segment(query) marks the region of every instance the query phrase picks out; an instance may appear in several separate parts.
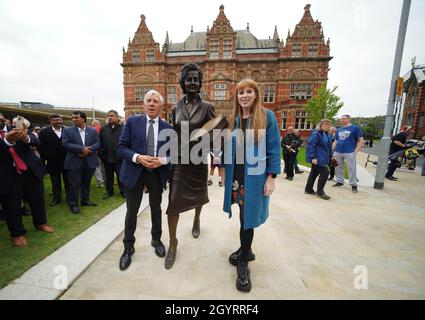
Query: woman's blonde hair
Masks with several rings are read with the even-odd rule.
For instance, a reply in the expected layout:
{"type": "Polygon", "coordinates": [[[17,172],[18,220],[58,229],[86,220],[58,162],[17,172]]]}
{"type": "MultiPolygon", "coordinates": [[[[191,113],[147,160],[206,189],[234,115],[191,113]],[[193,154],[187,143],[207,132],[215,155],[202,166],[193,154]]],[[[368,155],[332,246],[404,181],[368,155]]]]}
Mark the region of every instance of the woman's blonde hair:
{"type": "Polygon", "coordinates": [[[229,128],[232,132],[235,128],[235,120],[237,116],[239,119],[239,128],[243,127],[242,126],[242,108],[239,103],[238,98],[238,92],[243,89],[250,88],[254,90],[256,97],[253,104],[251,108],[251,128],[249,129],[254,129],[255,144],[258,144],[259,138],[261,136],[261,132],[259,135],[259,130],[266,129],[267,123],[266,113],[260,102],[260,96],[258,86],[254,80],[250,79],[242,79],[236,86],[235,91],[234,102],[234,106],[232,112],[230,116],[230,123],[229,128]]]}

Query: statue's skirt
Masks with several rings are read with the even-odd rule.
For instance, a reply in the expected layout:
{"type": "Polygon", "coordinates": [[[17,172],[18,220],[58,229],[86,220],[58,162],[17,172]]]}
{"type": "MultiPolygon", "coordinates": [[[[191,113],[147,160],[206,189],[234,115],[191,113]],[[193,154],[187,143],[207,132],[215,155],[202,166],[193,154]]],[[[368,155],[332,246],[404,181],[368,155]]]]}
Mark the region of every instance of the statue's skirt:
{"type": "Polygon", "coordinates": [[[209,202],[207,181],[208,179],[208,164],[202,164],[198,165],[190,164],[177,164],[173,166],[170,177],[169,204],[166,213],[168,215],[175,215],[201,206],[209,202]]]}

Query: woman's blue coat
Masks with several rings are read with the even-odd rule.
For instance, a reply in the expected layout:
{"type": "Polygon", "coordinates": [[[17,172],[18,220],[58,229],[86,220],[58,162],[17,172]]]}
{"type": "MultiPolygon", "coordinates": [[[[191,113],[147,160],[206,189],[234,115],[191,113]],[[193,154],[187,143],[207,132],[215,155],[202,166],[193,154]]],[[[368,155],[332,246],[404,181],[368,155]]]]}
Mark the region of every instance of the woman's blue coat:
{"type": "MultiPolygon", "coordinates": [[[[244,229],[250,229],[258,227],[267,220],[269,213],[269,198],[263,195],[265,182],[268,174],[280,174],[281,170],[280,145],[280,135],[276,117],[272,111],[266,109],[267,115],[267,125],[266,134],[260,141],[258,145],[253,143],[253,135],[251,138],[247,137],[245,145],[246,147],[244,158],[245,170],[245,177],[244,212],[244,229]]],[[[231,144],[225,147],[225,153],[231,154],[231,161],[225,161],[225,190],[223,210],[229,214],[229,219],[232,215],[231,207],[232,203],[232,189],[234,169],[236,160],[236,149],[239,130],[235,129],[232,135],[231,144]]],[[[235,128],[239,127],[239,119],[235,118],[235,128]]]]}
{"type": "Polygon", "coordinates": [[[312,160],[317,159],[318,163],[317,165],[324,167],[328,165],[332,157],[332,142],[329,134],[322,131],[314,130],[311,134],[308,140],[306,147],[306,161],[310,164],[312,160]]]}

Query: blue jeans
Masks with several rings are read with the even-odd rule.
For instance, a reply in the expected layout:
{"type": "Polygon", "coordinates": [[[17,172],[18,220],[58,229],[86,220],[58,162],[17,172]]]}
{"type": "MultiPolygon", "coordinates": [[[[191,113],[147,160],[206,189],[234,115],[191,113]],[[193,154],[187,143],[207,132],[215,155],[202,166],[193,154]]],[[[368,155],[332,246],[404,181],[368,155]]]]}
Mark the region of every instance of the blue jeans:
{"type": "Polygon", "coordinates": [[[422,175],[425,176],[425,158],[423,161],[422,171],[422,175]]]}

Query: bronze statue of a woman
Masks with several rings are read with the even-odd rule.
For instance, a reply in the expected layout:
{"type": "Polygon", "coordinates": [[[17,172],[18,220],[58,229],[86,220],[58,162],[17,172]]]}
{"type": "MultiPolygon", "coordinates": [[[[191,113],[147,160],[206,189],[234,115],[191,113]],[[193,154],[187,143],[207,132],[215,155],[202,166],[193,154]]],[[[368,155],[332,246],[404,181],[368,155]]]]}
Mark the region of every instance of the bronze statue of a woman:
{"type": "MultiPolygon", "coordinates": [[[[179,147],[179,159],[178,164],[174,164],[172,170],[170,180],[169,202],[167,211],[170,242],[165,262],[165,269],[171,269],[175,261],[178,241],[176,235],[177,227],[180,213],[193,209],[195,209],[195,215],[193,223],[192,234],[194,238],[198,238],[200,234],[200,216],[203,205],[209,202],[207,181],[208,179],[208,164],[194,164],[190,161],[186,162],[182,161],[181,147],[179,147]]],[[[197,64],[189,63],[183,66],[181,70],[180,85],[184,94],[183,98],[173,107],[172,112],[173,125],[178,136],[179,146],[183,143],[189,143],[189,155],[194,143],[188,141],[182,134],[182,126],[188,126],[189,134],[195,130],[200,128],[211,119],[215,118],[214,106],[207,102],[203,101],[199,95],[200,90],[202,86],[202,79],[203,75],[200,68],[197,64]]]]}

